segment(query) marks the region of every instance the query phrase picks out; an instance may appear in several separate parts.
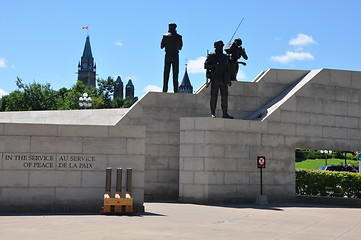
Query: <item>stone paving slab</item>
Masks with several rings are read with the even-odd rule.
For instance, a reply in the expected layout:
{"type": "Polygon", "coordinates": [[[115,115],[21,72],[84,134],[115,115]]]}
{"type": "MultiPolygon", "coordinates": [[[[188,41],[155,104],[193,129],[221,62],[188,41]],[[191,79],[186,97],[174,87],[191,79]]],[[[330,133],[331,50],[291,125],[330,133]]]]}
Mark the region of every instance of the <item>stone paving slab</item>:
{"type": "Polygon", "coordinates": [[[298,205],[266,206],[262,207],[246,205],[214,206],[190,204],[170,203],[145,203],[146,213],[129,216],[81,215],[74,214],[70,215],[59,214],[39,215],[18,214],[14,215],[8,215],[0,214],[0,240],[12,239],[42,240],[85,239],[89,240],[110,239],[143,240],[154,239],[180,240],[195,239],[215,239],[220,240],[243,239],[260,239],[264,240],[271,239],[313,239],[317,240],[324,239],[361,239],[361,208],[349,208],[332,206],[310,205],[298,205]]]}

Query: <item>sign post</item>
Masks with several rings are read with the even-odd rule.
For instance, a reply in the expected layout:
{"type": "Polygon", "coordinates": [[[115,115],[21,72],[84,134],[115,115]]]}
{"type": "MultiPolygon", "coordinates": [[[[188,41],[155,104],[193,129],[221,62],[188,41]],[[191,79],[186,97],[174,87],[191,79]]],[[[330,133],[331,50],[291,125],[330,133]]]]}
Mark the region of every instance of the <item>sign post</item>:
{"type": "Polygon", "coordinates": [[[257,166],[260,170],[260,187],[261,195],[263,195],[263,187],[262,189],[263,182],[262,169],[266,167],[266,160],[265,156],[258,156],[257,159],[257,166]]]}

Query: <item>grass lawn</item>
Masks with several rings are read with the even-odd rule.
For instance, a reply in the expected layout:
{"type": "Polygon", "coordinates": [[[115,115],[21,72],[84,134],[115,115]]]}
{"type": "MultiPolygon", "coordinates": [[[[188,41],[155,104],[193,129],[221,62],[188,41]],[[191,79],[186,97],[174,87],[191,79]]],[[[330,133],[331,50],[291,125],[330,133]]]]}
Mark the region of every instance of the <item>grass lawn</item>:
{"type": "MultiPolygon", "coordinates": [[[[309,159],[299,162],[295,162],[296,168],[312,169],[315,169],[320,166],[326,165],[325,163],[325,159],[309,159]]],[[[327,159],[327,165],[343,165],[345,164],[345,160],[343,159],[338,159],[330,158],[332,159],[327,159]]],[[[347,164],[353,164],[351,165],[358,164],[358,161],[354,160],[347,160],[347,164]]]]}

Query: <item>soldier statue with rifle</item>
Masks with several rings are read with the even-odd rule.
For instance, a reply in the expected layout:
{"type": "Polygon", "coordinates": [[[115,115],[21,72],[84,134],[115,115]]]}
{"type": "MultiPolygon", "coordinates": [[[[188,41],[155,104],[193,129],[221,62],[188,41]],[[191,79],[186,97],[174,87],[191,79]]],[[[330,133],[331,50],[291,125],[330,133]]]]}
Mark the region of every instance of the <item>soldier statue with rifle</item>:
{"type": "Polygon", "coordinates": [[[228,114],[228,85],[231,86],[229,67],[229,59],[227,55],[223,53],[223,49],[224,43],[220,39],[214,43],[215,51],[216,52],[208,54],[207,58],[204,64],[204,68],[208,71],[206,71],[207,76],[206,77],[210,79],[211,90],[211,94],[210,105],[212,117],[216,117],[215,111],[216,109],[218,94],[219,90],[221,93],[221,106],[223,114],[223,118],[234,118],[228,114]]]}

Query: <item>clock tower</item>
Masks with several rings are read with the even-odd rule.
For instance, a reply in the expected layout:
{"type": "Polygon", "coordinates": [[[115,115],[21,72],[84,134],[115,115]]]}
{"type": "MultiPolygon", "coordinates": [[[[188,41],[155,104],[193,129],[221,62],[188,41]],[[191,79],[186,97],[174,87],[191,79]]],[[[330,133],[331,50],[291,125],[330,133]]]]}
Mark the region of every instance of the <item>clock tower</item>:
{"type": "Polygon", "coordinates": [[[94,62],[94,57],[93,59],[90,43],[89,35],[88,34],[85,44],[83,54],[81,58],[81,60],[78,65],[78,81],[82,81],[83,82],[85,86],[96,86],[96,65],[94,62]]]}

